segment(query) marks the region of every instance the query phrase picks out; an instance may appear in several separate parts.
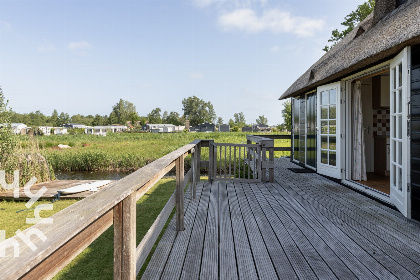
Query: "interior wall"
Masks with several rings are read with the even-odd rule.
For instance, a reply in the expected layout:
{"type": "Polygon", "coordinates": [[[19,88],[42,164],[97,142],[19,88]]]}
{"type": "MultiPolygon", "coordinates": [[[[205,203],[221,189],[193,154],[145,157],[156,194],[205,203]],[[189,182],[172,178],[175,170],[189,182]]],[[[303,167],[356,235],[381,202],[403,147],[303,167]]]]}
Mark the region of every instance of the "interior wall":
{"type": "Polygon", "coordinates": [[[362,100],[363,125],[364,129],[365,148],[366,164],[366,172],[374,172],[374,149],[373,126],[373,121],[372,98],[372,78],[369,78],[362,81],[362,90],[361,94],[362,100]]]}

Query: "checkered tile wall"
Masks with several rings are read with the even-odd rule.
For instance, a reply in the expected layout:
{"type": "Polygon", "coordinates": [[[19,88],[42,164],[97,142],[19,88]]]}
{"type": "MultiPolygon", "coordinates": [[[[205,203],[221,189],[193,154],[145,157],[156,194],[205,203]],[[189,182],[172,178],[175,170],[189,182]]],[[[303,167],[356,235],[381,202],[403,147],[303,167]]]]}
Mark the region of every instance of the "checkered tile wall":
{"type": "Polygon", "coordinates": [[[373,135],[376,136],[389,136],[390,134],[390,110],[388,109],[375,109],[377,110],[373,110],[373,135]]]}

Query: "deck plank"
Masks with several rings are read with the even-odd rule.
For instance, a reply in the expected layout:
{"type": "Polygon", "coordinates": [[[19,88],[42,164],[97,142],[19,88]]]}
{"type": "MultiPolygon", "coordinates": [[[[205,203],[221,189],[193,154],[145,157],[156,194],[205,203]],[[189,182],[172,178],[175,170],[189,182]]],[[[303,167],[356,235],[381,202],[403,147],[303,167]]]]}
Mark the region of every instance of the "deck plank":
{"type": "Polygon", "coordinates": [[[230,215],[228,198],[227,189],[227,184],[220,182],[219,185],[219,227],[219,265],[220,263],[219,273],[220,279],[238,279],[238,275],[237,270],[235,253],[233,232],[230,215]]]}
{"type": "Polygon", "coordinates": [[[219,238],[218,233],[218,188],[219,186],[217,182],[213,182],[210,187],[210,201],[208,209],[207,217],[206,230],[205,235],[201,269],[200,274],[200,279],[217,279],[219,274],[218,267],[218,242],[219,238]]]}
{"type": "Polygon", "coordinates": [[[285,159],[275,159],[275,183],[261,183],[221,181],[210,183],[199,183],[196,202],[187,200],[185,219],[187,230],[176,234],[174,218],[170,223],[159,244],[142,278],[147,279],[211,279],[364,279],[420,279],[420,223],[405,218],[395,210],[370,199],[346,187],[317,174],[295,174],[286,168],[297,166],[285,159]]]}
{"type": "Polygon", "coordinates": [[[248,237],[246,231],[245,226],[244,219],[241,212],[238,199],[234,187],[234,183],[228,181],[227,187],[229,206],[231,217],[232,227],[234,238],[234,243],[236,256],[236,260],[238,269],[238,274],[240,279],[257,279],[258,277],[248,237]]]}
{"type": "Polygon", "coordinates": [[[248,204],[247,199],[241,184],[236,184],[235,189],[238,199],[242,215],[243,215],[245,227],[247,232],[253,255],[259,279],[273,279],[277,278],[277,275],[273,265],[269,254],[260,231],[257,224],[256,219],[259,219],[261,217],[254,217],[251,209],[248,204]]]}
{"type": "MultiPolygon", "coordinates": [[[[172,218],[168,225],[168,226],[156,248],[152,256],[150,261],[145,270],[142,276],[142,279],[159,279],[162,274],[165,267],[166,262],[172,249],[172,246],[177,234],[176,231],[176,219],[172,218]]],[[[186,192],[185,197],[186,202],[184,205],[185,212],[187,212],[191,201],[190,197],[189,192],[186,192]]],[[[201,193],[203,186],[202,184],[197,184],[197,192],[201,193]]]]}
{"type": "MultiPolygon", "coordinates": [[[[316,201],[323,205],[328,209],[341,217],[344,225],[349,226],[359,232],[363,231],[364,235],[368,235],[370,236],[369,240],[375,240],[375,245],[377,246],[381,245],[392,258],[397,262],[401,262],[405,267],[408,263],[412,268],[412,272],[416,264],[419,265],[420,257],[418,250],[420,247],[417,242],[413,240],[409,243],[412,246],[406,246],[408,242],[402,242],[406,239],[406,235],[398,234],[398,232],[394,232],[391,234],[385,230],[386,225],[376,219],[368,219],[369,216],[362,216],[364,215],[359,213],[362,211],[353,211],[354,207],[350,204],[338,204],[334,202],[334,207],[330,206],[332,201],[340,198],[329,197],[331,196],[323,189],[315,183],[310,186],[295,181],[295,185],[300,186],[301,191],[299,195],[304,196],[306,195],[305,191],[316,201]],[[402,251],[401,248],[405,248],[402,251]],[[318,186],[319,188],[313,187],[318,186]]],[[[287,174],[282,177],[287,179],[287,174]]],[[[357,238],[358,234],[353,237],[357,238]]],[[[369,198],[365,198],[366,200],[370,200],[369,198]]]]}
{"type": "Polygon", "coordinates": [[[207,210],[209,203],[210,195],[206,192],[199,200],[198,207],[192,230],[191,236],[188,245],[188,247],[181,275],[181,279],[198,279],[200,274],[201,261],[202,257],[202,251],[204,239],[205,231],[205,227],[207,219],[207,210]]]}
{"type": "MultiPolygon", "coordinates": [[[[269,193],[264,184],[258,184],[252,189],[258,202],[265,213],[272,227],[278,229],[280,225],[287,231],[284,232],[275,231],[279,239],[283,236],[288,235],[297,247],[302,256],[306,262],[310,265],[318,278],[323,279],[342,279],[353,275],[351,271],[338,258],[323,240],[313,231],[308,232],[309,225],[302,226],[303,230],[295,223],[296,217],[294,212],[286,212],[269,193]]],[[[297,265],[299,262],[291,261],[297,272],[305,266],[297,265]]],[[[288,254],[290,250],[286,250],[286,254],[288,254]]]]}
{"type": "Polygon", "coordinates": [[[194,220],[196,215],[199,202],[201,199],[205,199],[206,195],[208,195],[208,188],[205,186],[209,183],[205,183],[200,193],[197,189],[197,196],[199,199],[189,201],[189,208],[185,215],[185,230],[178,232],[173,244],[171,252],[167,260],[164,270],[162,274],[161,279],[170,279],[179,278],[181,274],[184,261],[186,253],[188,246],[188,242],[190,238],[193,227],[194,220]]]}
{"type": "MultiPolygon", "coordinates": [[[[253,213],[256,221],[259,227],[274,266],[279,276],[286,279],[300,278],[307,279],[317,279],[314,273],[296,244],[288,233],[285,227],[280,221],[275,221],[279,223],[271,224],[269,220],[272,220],[272,216],[267,214],[267,209],[260,209],[270,207],[261,203],[256,199],[252,189],[258,188],[258,186],[254,184],[250,186],[246,184],[242,184],[244,192],[248,199],[250,205],[244,205],[249,207],[253,213]],[[255,207],[251,207],[252,204],[255,207]]],[[[270,211],[268,214],[272,214],[270,211]]]]}

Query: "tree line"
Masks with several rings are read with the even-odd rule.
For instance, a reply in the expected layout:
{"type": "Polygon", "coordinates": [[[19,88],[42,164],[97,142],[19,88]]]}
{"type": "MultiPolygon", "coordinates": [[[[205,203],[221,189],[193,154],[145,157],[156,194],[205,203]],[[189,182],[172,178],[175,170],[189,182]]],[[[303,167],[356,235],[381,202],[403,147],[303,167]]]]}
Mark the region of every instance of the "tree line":
{"type": "MultiPolygon", "coordinates": [[[[23,123],[29,126],[49,126],[58,127],[68,123],[74,123],[83,124],[89,126],[98,126],[114,124],[126,125],[127,123],[144,125],[145,123],[183,125],[187,118],[190,122],[190,126],[195,126],[202,123],[215,123],[219,125],[225,123],[222,117],[217,117],[213,105],[210,101],[206,101],[195,96],[182,99],[183,114],[173,111],[164,111],[159,107],[155,108],[149,113],[145,115],[139,115],[134,104],[129,101],[121,99],[113,106],[111,112],[107,115],[93,114],[85,115],[78,114],[70,116],[68,113],[63,112],[59,113],[55,108],[51,115],[45,115],[39,110],[34,112],[26,113],[19,113],[11,111],[11,123],[23,123]]],[[[234,113],[233,118],[229,119],[227,123],[232,127],[236,127],[239,129],[247,125],[244,112],[234,113]]],[[[254,123],[268,125],[268,119],[263,115],[257,118],[254,123]]]]}

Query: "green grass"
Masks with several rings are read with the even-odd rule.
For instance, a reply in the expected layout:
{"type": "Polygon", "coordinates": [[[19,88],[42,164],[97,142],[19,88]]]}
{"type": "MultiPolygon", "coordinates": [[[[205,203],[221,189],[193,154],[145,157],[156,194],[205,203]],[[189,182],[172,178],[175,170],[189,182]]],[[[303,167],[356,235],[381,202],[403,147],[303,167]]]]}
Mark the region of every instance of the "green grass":
{"type": "MultiPolygon", "coordinates": [[[[27,209],[24,201],[0,201],[0,230],[6,230],[6,238],[9,238],[15,235],[15,233],[18,229],[23,230],[33,225],[31,224],[26,224],[26,218],[34,218],[34,211],[35,210],[31,209],[17,213],[15,212],[22,210],[27,209]]],[[[40,212],[40,216],[43,218],[46,218],[77,202],[79,200],[60,200],[53,203],[53,210],[45,210],[40,212]]],[[[33,204],[32,208],[36,207],[37,205],[50,203],[53,200],[49,201],[43,200],[45,201],[38,201],[33,204]]]]}
{"type": "MultiPolygon", "coordinates": [[[[113,279],[113,226],[112,226],[106,231],[59,273],[54,279],[113,279]]],[[[137,202],[137,217],[136,244],[139,244],[142,239],[161,211],[172,194],[175,188],[175,179],[162,179],[137,202]]]]}
{"type": "MultiPolygon", "coordinates": [[[[112,134],[105,137],[90,135],[64,135],[44,136],[38,137],[38,140],[41,152],[55,171],[132,171],[142,167],[155,160],[191,142],[196,139],[212,139],[219,143],[246,143],[246,133],[177,133],[163,134],[141,133],[123,133],[121,134],[112,134]],[[71,149],[60,150],[56,148],[58,144],[65,144],[71,146],[71,149]]],[[[290,146],[290,140],[275,140],[275,146],[290,146]]],[[[290,154],[287,152],[275,152],[275,157],[285,156],[290,154]]],[[[204,149],[202,154],[204,159],[208,157],[208,149],[204,149]]],[[[190,164],[187,161],[186,166],[190,164]]]]}

